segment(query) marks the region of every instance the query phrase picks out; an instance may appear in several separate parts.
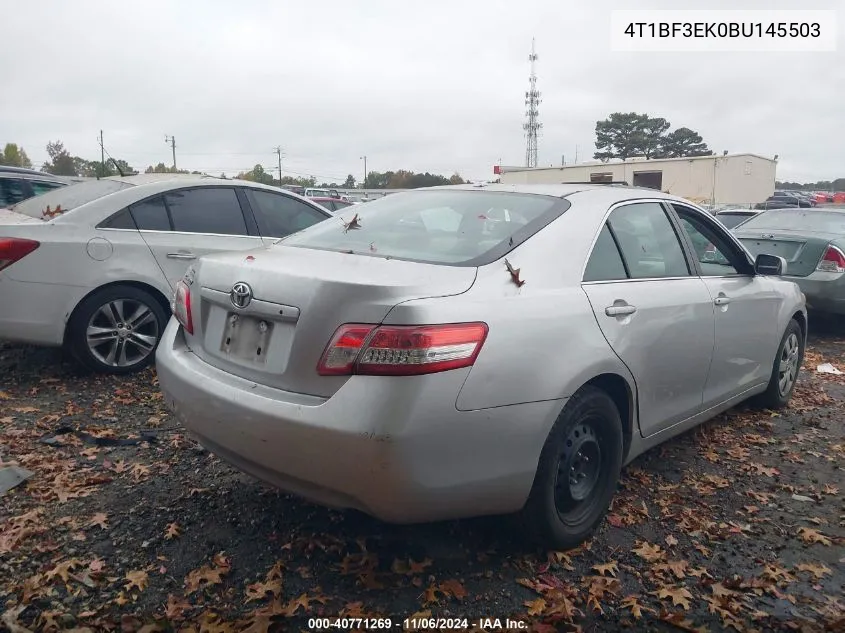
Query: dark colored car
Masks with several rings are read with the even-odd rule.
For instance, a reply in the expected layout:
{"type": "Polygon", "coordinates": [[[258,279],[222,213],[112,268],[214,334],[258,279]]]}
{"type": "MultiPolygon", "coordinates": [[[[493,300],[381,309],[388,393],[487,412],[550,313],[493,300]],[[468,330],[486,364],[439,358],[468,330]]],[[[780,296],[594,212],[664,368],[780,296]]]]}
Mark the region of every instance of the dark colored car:
{"type": "Polygon", "coordinates": [[[354,203],[331,197],[313,197],[308,199],[316,203],[325,208],[333,213],[347,209],[349,207],[354,205],[354,203]]]}
{"type": "Polygon", "coordinates": [[[7,166],[0,166],[0,208],[9,207],[29,198],[39,195],[60,187],[68,185],[71,181],[54,175],[30,169],[7,166]]]}
{"type": "Polygon", "coordinates": [[[788,194],[783,192],[777,192],[762,203],[755,204],[755,209],[766,210],[774,209],[797,208],[809,208],[813,205],[809,201],[802,199],[792,194],[788,194]]]}
{"type": "Polygon", "coordinates": [[[719,211],[714,214],[717,220],[727,228],[732,229],[738,226],[747,220],[760,214],[761,210],[749,209],[729,209],[727,210],[719,211]]]}

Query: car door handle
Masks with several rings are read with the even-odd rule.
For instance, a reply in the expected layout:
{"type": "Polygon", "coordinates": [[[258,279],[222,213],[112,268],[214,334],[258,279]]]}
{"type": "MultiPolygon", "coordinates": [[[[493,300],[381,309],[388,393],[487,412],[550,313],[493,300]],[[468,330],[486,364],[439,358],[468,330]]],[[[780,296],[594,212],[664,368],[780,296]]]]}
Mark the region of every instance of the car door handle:
{"type": "Polygon", "coordinates": [[[176,252],[172,253],[168,253],[166,257],[173,259],[187,260],[191,260],[196,259],[196,255],[194,253],[186,252],[176,252]]]}
{"type": "Polygon", "coordinates": [[[631,305],[613,305],[605,308],[605,314],[608,316],[625,316],[630,315],[636,312],[637,308],[631,305]]]}
{"type": "Polygon", "coordinates": [[[714,299],[714,304],[720,306],[729,304],[731,301],[730,297],[724,296],[719,296],[714,299]]]}

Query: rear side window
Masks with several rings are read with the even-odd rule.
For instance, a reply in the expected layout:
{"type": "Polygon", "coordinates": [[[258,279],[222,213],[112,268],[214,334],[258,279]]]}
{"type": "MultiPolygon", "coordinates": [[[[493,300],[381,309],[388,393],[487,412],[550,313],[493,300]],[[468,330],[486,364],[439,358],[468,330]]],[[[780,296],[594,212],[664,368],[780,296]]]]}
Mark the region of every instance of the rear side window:
{"type": "Polygon", "coordinates": [[[600,233],[594,246],[586,267],[583,281],[587,282],[598,281],[625,280],[627,275],[623,261],[616,243],[606,223],[600,233]]]}
{"type": "MultiPolygon", "coordinates": [[[[254,212],[261,236],[279,238],[287,236],[325,220],[329,216],[290,196],[259,190],[246,189],[247,195],[254,212]]],[[[320,202],[324,207],[330,202],[320,202]]]]}
{"type": "Polygon", "coordinates": [[[165,200],[171,216],[174,231],[210,234],[235,235],[248,235],[247,229],[242,210],[234,189],[226,187],[202,187],[202,188],[179,190],[165,194],[165,200]]]}
{"type": "Polygon", "coordinates": [[[99,226],[99,228],[122,229],[127,229],[134,230],[137,228],[128,208],[126,208],[113,215],[104,221],[99,226]]]}
{"type": "Polygon", "coordinates": [[[26,196],[22,180],[14,178],[0,178],[0,207],[7,207],[18,203],[24,200],[26,196]]]}
{"type": "MultiPolygon", "coordinates": [[[[158,196],[153,198],[140,202],[134,204],[129,207],[135,223],[140,230],[171,231],[170,223],[165,205],[161,196],[158,196]]],[[[110,227],[113,228],[124,228],[122,227],[110,227]]]]}

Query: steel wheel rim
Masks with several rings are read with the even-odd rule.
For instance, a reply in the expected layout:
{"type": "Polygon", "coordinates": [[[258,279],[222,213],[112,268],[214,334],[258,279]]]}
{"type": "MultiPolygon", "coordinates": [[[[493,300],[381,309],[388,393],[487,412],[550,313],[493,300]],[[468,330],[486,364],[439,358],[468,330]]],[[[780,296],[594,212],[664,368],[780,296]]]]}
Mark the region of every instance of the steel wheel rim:
{"type": "Polygon", "coordinates": [[[94,313],[88,323],[86,331],[86,343],[89,351],[95,359],[107,366],[122,368],[134,366],[144,361],[154,350],[159,337],[159,324],[154,312],[148,305],[140,301],[131,299],[114,299],[100,306],[94,313]]]}
{"type": "Polygon", "coordinates": [[[562,520],[568,523],[576,523],[592,512],[596,500],[594,494],[599,487],[602,477],[603,455],[601,438],[594,425],[594,420],[586,419],[573,427],[562,444],[558,459],[557,473],[554,492],[556,509],[562,520]]]}
{"type": "Polygon", "coordinates": [[[793,332],[791,332],[784,343],[779,362],[778,377],[778,387],[780,396],[785,396],[789,393],[795,382],[797,376],[800,347],[797,335],[793,332]]]}

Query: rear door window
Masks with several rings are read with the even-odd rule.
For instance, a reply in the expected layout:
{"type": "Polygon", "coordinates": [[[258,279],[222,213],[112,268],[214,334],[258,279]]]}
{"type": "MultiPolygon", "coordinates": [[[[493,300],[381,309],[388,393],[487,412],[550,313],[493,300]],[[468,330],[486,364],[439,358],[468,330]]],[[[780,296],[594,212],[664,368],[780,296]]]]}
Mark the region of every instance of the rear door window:
{"type": "Polygon", "coordinates": [[[644,202],[625,205],[617,208],[609,216],[608,223],[618,243],[631,278],[640,279],[690,276],[690,272],[681,243],[662,205],[655,202],[644,202]]]}
{"type": "Polygon", "coordinates": [[[246,189],[247,195],[258,225],[260,233],[264,237],[281,238],[316,224],[328,218],[328,213],[324,214],[301,201],[284,194],[254,189],[246,189]]]}
{"type": "MultiPolygon", "coordinates": [[[[130,211],[136,225],[139,230],[163,231],[170,231],[171,227],[166,208],[162,196],[158,196],[136,203],[130,206],[130,211]]],[[[109,227],[112,228],[121,228],[119,227],[109,227]]]]}
{"type": "Polygon", "coordinates": [[[165,194],[165,199],[170,215],[174,231],[196,233],[230,235],[248,235],[245,219],[234,188],[224,187],[203,187],[172,191],[165,194]]]}

